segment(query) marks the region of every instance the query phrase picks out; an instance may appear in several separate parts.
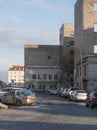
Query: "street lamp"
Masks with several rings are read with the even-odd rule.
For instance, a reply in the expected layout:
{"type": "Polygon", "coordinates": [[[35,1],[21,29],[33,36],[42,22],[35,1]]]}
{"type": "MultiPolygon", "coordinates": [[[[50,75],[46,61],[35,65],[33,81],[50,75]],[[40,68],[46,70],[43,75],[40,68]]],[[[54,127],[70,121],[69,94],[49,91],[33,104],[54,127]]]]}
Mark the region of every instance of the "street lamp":
{"type": "Polygon", "coordinates": [[[68,45],[67,47],[71,47],[76,48],[79,50],[80,54],[80,66],[81,70],[80,75],[81,89],[83,89],[83,85],[82,76],[82,51],[80,47],[78,46],[73,45],[73,46],[68,45]]]}

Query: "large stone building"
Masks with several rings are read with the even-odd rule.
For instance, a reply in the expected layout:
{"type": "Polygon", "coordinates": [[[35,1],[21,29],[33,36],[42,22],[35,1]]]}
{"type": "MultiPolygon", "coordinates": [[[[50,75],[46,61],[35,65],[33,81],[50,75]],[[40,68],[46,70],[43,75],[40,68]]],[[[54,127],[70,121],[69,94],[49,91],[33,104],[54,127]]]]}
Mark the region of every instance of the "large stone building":
{"type": "Polygon", "coordinates": [[[11,84],[12,86],[15,85],[20,87],[24,87],[24,66],[20,65],[14,65],[10,67],[8,71],[8,84],[11,84]]]}
{"type": "Polygon", "coordinates": [[[65,23],[61,26],[60,31],[60,67],[61,71],[60,76],[60,82],[61,86],[66,87],[74,86],[73,85],[73,80],[74,64],[74,48],[72,47],[70,47],[70,45],[74,46],[74,24],[70,23],[66,24],[68,23],[65,23]]]}
{"type": "Polygon", "coordinates": [[[75,54],[75,66],[76,74],[75,72],[76,77],[77,77],[75,81],[77,86],[81,87],[80,86],[90,92],[91,91],[95,89],[96,89],[97,85],[97,0],[77,0],[76,4],[75,5],[75,46],[78,46],[80,48],[81,52],[80,53],[78,49],[76,49],[75,54]],[[81,54],[82,56],[82,62],[81,59],[81,54]]]}
{"type": "Polygon", "coordinates": [[[54,88],[58,87],[59,83],[59,72],[60,74],[59,69],[59,46],[55,45],[25,45],[24,47],[25,63],[25,87],[29,87],[31,89],[46,90],[50,88],[54,88]]]}

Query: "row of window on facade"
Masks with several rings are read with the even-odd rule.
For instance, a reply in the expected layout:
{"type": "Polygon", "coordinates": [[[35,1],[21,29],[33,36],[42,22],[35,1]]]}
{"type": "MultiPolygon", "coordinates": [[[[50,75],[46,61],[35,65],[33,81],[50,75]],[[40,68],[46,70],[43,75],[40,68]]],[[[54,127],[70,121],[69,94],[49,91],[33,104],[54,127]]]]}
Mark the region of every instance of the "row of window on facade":
{"type": "Polygon", "coordinates": [[[24,76],[22,75],[10,75],[11,78],[17,78],[15,77],[20,78],[24,78],[24,76]]]}
{"type": "Polygon", "coordinates": [[[42,79],[47,80],[45,79],[53,80],[51,79],[57,80],[58,79],[58,75],[48,75],[44,74],[46,75],[42,75],[38,74],[38,75],[33,74],[32,77],[32,79],[42,79]]]}
{"type": "Polygon", "coordinates": [[[21,74],[25,72],[23,71],[11,71],[8,73],[13,74],[21,74]]]}
{"type": "MultiPolygon", "coordinates": [[[[15,83],[16,81],[19,82],[23,82],[24,80],[25,79],[20,79],[16,80],[18,79],[14,79],[15,83]]],[[[10,81],[11,83],[13,79],[10,79],[10,81]]]]}
{"type": "MultiPolygon", "coordinates": [[[[38,89],[46,89],[47,85],[42,85],[44,84],[40,85],[39,84],[38,89]]],[[[53,89],[57,88],[57,85],[49,85],[49,89],[53,89]]],[[[34,89],[38,87],[35,85],[29,85],[29,89],[34,89]]]]}

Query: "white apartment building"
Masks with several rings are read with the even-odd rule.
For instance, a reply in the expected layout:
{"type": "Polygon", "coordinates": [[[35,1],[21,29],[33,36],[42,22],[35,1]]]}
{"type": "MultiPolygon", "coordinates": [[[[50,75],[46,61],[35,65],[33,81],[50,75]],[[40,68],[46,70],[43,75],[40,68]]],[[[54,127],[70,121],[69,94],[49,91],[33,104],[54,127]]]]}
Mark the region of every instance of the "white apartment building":
{"type": "Polygon", "coordinates": [[[18,65],[13,65],[13,66],[9,68],[8,73],[8,84],[14,85],[22,87],[24,86],[24,66],[18,65]]]}

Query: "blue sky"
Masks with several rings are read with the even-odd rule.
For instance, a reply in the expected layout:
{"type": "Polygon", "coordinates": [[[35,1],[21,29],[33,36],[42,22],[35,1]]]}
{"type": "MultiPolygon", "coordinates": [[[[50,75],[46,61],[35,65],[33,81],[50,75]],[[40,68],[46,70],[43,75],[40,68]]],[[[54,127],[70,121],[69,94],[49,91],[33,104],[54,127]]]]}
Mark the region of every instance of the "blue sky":
{"type": "Polygon", "coordinates": [[[0,79],[7,81],[7,74],[9,67],[13,65],[13,64],[18,65],[24,65],[24,44],[49,44],[58,45],[59,43],[59,30],[63,23],[74,23],[74,4],[75,4],[77,0],[0,0],[0,79]]]}

